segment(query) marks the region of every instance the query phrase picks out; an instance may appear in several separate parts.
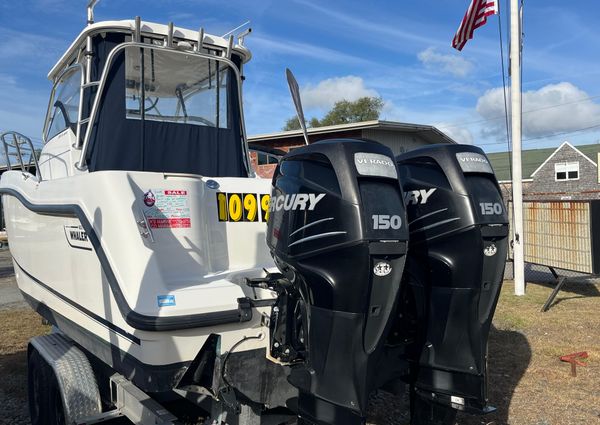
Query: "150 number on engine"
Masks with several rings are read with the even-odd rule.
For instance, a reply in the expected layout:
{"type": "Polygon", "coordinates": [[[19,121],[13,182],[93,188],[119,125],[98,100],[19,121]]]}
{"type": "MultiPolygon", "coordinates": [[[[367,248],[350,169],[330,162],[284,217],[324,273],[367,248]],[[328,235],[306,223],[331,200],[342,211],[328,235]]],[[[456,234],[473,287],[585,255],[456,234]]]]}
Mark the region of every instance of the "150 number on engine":
{"type": "Polygon", "coordinates": [[[372,215],[373,225],[373,230],[383,230],[392,229],[396,230],[401,228],[402,224],[402,218],[398,215],[372,215]]]}

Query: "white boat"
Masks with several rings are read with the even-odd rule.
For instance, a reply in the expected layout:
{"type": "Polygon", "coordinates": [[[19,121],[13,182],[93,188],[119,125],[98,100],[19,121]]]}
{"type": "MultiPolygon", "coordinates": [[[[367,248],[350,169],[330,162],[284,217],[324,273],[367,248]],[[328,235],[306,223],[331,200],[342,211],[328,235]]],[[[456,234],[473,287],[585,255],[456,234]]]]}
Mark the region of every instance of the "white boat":
{"type": "MultiPolygon", "coordinates": [[[[0,183],[5,219],[19,288],[32,307],[78,345],[147,392],[171,391],[213,334],[218,336],[218,353],[228,353],[236,344],[236,354],[266,349],[268,325],[263,316],[269,312],[273,291],[246,286],[245,279],[266,275],[264,270],[275,268],[264,238],[271,181],[257,178],[250,167],[242,107],[242,69],[251,56],[242,39],[224,38],[173,26],[134,20],[89,23],[47,75],[53,84],[43,134],[44,144],[33,175],[20,167],[3,173],[0,183]]],[[[19,136],[4,145],[19,152],[27,146],[25,137],[19,136]]]]}

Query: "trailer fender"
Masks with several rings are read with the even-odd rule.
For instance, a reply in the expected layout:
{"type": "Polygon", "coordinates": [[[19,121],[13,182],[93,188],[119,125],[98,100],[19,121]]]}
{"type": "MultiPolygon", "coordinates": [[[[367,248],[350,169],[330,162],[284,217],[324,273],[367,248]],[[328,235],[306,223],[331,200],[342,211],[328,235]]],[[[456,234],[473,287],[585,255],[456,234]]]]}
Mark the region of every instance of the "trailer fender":
{"type": "Polygon", "coordinates": [[[30,355],[32,350],[36,350],[52,369],[57,381],[63,403],[66,424],[72,424],[79,419],[101,413],[101,399],[97,383],[90,363],[85,354],[70,341],[59,333],[54,333],[49,335],[39,336],[30,340],[28,351],[30,355]]]}

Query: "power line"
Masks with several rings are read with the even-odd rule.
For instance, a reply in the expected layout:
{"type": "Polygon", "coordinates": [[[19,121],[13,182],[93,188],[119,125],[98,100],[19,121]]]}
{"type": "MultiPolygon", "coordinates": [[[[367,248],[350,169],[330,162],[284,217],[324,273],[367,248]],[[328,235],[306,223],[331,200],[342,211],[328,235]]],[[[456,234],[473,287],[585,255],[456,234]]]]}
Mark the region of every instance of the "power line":
{"type": "MultiPolygon", "coordinates": [[[[512,150],[511,140],[511,136],[509,128],[508,108],[507,103],[506,82],[504,60],[504,53],[502,31],[502,19],[500,7],[498,7],[498,29],[499,33],[500,53],[502,75],[503,93],[503,98],[504,114],[506,130],[506,136],[507,150],[510,154],[512,150]]],[[[512,180],[512,165],[509,161],[509,176],[512,180]]]]}
{"type": "MultiPolygon", "coordinates": [[[[560,103],[538,108],[528,110],[521,112],[524,114],[555,108],[567,105],[579,103],[595,99],[600,98],[600,95],[595,95],[586,97],[576,100],[568,102],[560,103]]],[[[458,127],[465,125],[475,124],[499,120],[505,118],[505,116],[498,116],[474,121],[461,122],[453,124],[439,126],[443,128],[458,127]]]]}
{"type": "Polygon", "coordinates": [[[595,125],[570,131],[556,133],[551,135],[545,135],[533,137],[525,139],[522,140],[524,141],[529,141],[536,140],[548,137],[553,137],[580,132],[586,131],[597,128],[600,128],[600,124],[596,124],[598,125],[595,125]]]}
{"type": "MultiPolygon", "coordinates": [[[[573,130],[536,136],[524,139],[521,140],[524,142],[529,141],[533,141],[541,139],[550,138],[571,134],[582,132],[598,128],[600,129],[600,124],[590,126],[573,130]]],[[[505,141],[497,141],[499,142],[476,143],[476,146],[485,146],[500,145],[505,143],[505,141]]]]}

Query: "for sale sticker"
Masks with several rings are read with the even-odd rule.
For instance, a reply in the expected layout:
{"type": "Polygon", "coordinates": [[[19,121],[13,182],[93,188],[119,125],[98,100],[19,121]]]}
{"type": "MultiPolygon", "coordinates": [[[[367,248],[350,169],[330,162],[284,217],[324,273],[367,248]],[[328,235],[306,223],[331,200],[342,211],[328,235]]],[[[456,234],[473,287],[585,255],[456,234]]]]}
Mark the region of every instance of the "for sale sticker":
{"type": "Polygon", "coordinates": [[[151,228],[190,228],[191,224],[188,192],[185,190],[150,189],[144,196],[144,203],[148,208],[144,211],[151,228]],[[151,198],[153,202],[148,202],[151,198]]]}

